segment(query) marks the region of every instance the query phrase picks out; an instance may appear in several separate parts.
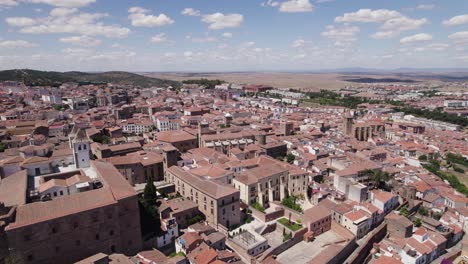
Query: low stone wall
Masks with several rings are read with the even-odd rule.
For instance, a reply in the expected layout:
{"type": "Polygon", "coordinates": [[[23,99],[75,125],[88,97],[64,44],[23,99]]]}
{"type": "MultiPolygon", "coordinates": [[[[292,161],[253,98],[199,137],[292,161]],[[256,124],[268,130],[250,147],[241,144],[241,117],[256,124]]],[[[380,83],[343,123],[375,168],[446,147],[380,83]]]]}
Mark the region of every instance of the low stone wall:
{"type": "Polygon", "coordinates": [[[275,201],[276,202],[270,202],[270,204],[274,204],[272,206],[278,207],[283,209],[284,211],[284,217],[289,219],[290,215],[292,221],[303,223],[303,214],[296,211],[292,209],[282,205],[282,204],[275,201]]]}
{"type": "Polygon", "coordinates": [[[272,222],[274,223],[268,224],[266,225],[264,229],[260,232],[260,236],[261,234],[262,236],[268,233],[270,233],[276,230],[277,223],[276,222],[272,222]]]}
{"type": "MultiPolygon", "coordinates": [[[[270,256],[277,255],[278,255],[293,246],[302,241],[303,239],[304,234],[307,232],[307,228],[302,228],[302,229],[292,233],[292,238],[275,247],[270,248],[266,251],[263,254],[258,260],[259,263],[265,259],[270,256]]],[[[283,225],[277,223],[277,228],[278,228],[283,225]]]]}
{"type": "Polygon", "coordinates": [[[273,212],[267,213],[262,212],[252,207],[250,207],[248,208],[252,211],[252,215],[256,218],[263,222],[269,222],[284,216],[285,212],[283,208],[279,208],[273,212]]]}
{"type": "Polygon", "coordinates": [[[347,264],[359,264],[364,263],[365,260],[373,247],[374,243],[377,243],[381,241],[385,236],[387,232],[387,226],[385,222],[384,222],[372,231],[370,236],[369,236],[363,241],[361,241],[361,245],[348,257],[344,263],[347,264]]]}

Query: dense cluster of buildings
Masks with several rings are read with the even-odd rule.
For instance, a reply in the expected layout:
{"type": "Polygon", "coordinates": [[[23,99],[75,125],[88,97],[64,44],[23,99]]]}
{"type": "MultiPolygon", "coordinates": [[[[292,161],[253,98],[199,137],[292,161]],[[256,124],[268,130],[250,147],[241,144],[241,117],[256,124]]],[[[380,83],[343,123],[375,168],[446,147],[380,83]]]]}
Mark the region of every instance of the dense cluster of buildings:
{"type": "MultiPolygon", "coordinates": [[[[259,85],[239,86],[224,84],[210,90],[190,84],[178,90],[170,89],[122,87],[109,84],[85,85],[66,83],[59,87],[28,87],[20,83],[9,82],[0,84],[0,136],[2,151],[0,155],[0,209],[2,213],[0,225],[0,258],[2,262],[25,263],[269,263],[411,263],[428,263],[462,248],[464,232],[468,230],[468,199],[462,188],[426,169],[430,161],[443,161],[448,153],[455,153],[465,160],[468,156],[467,136],[460,128],[394,112],[391,105],[362,104],[357,111],[338,106],[302,107],[282,100],[300,100],[305,94],[259,85]],[[154,185],[156,199],[148,208],[145,195],[150,184],[154,185]],[[259,93],[275,95],[271,98],[255,95],[259,93]]],[[[466,108],[466,100],[447,100],[444,105],[448,110],[466,108]]],[[[395,95],[410,91],[393,87],[395,95]]],[[[460,170],[463,164],[453,164],[460,170]]]]}

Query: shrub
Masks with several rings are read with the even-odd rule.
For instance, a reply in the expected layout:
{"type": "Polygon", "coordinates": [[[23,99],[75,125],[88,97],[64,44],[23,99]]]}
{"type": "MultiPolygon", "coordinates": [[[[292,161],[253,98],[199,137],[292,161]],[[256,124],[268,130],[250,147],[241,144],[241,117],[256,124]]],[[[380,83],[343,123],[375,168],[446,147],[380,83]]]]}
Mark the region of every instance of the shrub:
{"type": "Polygon", "coordinates": [[[294,210],[302,213],[303,211],[302,207],[295,201],[297,201],[297,197],[295,196],[291,196],[284,198],[281,203],[285,206],[294,210]]]}
{"type": "Polygon", "coordinates": [[[260,203],[256,202],[252,204],[252,207],[259,211],[263,213],[265,212],[265,209],[260,203]]]}
{"type": "Polygon", "coordinates": [[[420,218],[416,218],[414,221],[415,228],[416,227],[420,227],[422,224],[422,222],[420,218]]]}

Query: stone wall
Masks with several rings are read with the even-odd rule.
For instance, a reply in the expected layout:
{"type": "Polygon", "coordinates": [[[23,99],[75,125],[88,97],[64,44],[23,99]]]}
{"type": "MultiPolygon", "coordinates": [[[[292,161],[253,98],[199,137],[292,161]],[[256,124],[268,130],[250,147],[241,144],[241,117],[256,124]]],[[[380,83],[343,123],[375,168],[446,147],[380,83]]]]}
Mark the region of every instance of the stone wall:
{"type": "Polygon", "coordinates": [[[281,203],[277,202],[270,202],[271,205],[277,207],[282,208],[284,211],[284,217],[289,219],[289,216],[291,216],[291,220],[297,222],[303,223],[303,214],[296,211],[292,209],[282,205],[281,203]]]}
{"type": "Polygon", "coordinates": [[[357,264],[364,263],[365,260],[369,254],[374,244],[380,242],[385,236],[387,232],[387,224],[383,223],[371,232],[371,235],[367,236],[360,244],[361,244],[346,260],[344,263],[347,264],[357,264]]]}
{"type": "MultiPolygon", "coordinates": [[[[260,262],[270,256],[277,255],[285,251],[303,240],[303,235],[307,232],[307,228],[302,228],[302,229],[292,233],[292,238],[284,242],[276,247],[272,247],[267,250],[263,254],[258,260],[260,262]]],[[[277,224],[277,228],[278,228],[283,225],[277,224]]]]}
{"type": "Polygon", "coordinates": [[[263,222],[269,222],[277,219],[284,216],[285,212],[283,208],[279,208],[273,212],[267,213],[262,212],[252,207],[250,207],[248,208],[252,211],[252,215],[256,218],[263,222]]]}

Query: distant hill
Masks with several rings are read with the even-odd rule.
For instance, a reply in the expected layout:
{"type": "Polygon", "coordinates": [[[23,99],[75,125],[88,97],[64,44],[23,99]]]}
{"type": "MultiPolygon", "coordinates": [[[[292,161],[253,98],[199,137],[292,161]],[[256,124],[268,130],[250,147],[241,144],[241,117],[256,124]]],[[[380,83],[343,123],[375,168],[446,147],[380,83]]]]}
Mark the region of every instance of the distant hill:
{"type": "Polygon", "coordinates": [[[407,79],[403,79],[385,78],[353,78],[351,79],[345,79],[343,80],[348,82],[365,83],[413,83],[417,81],[407,79]]]}
{"type": "Polygon", "coordinates": [[[167,80],[149,77],[127,72],[122,72],[116,71],[110,72],[94,73],[76,72],[78,71],[68,72],[38,71],[37,70],[21,69],[17,69],[11,70],[0,71],[0,81],[20,81],[30,86],[59,86],[63,83],[67,82],[90,83],[112,83],[122,85],[130,85],[142,87],[167,87],[169,86],[178,87],[181,85],[178,81],[167,80]]]}

